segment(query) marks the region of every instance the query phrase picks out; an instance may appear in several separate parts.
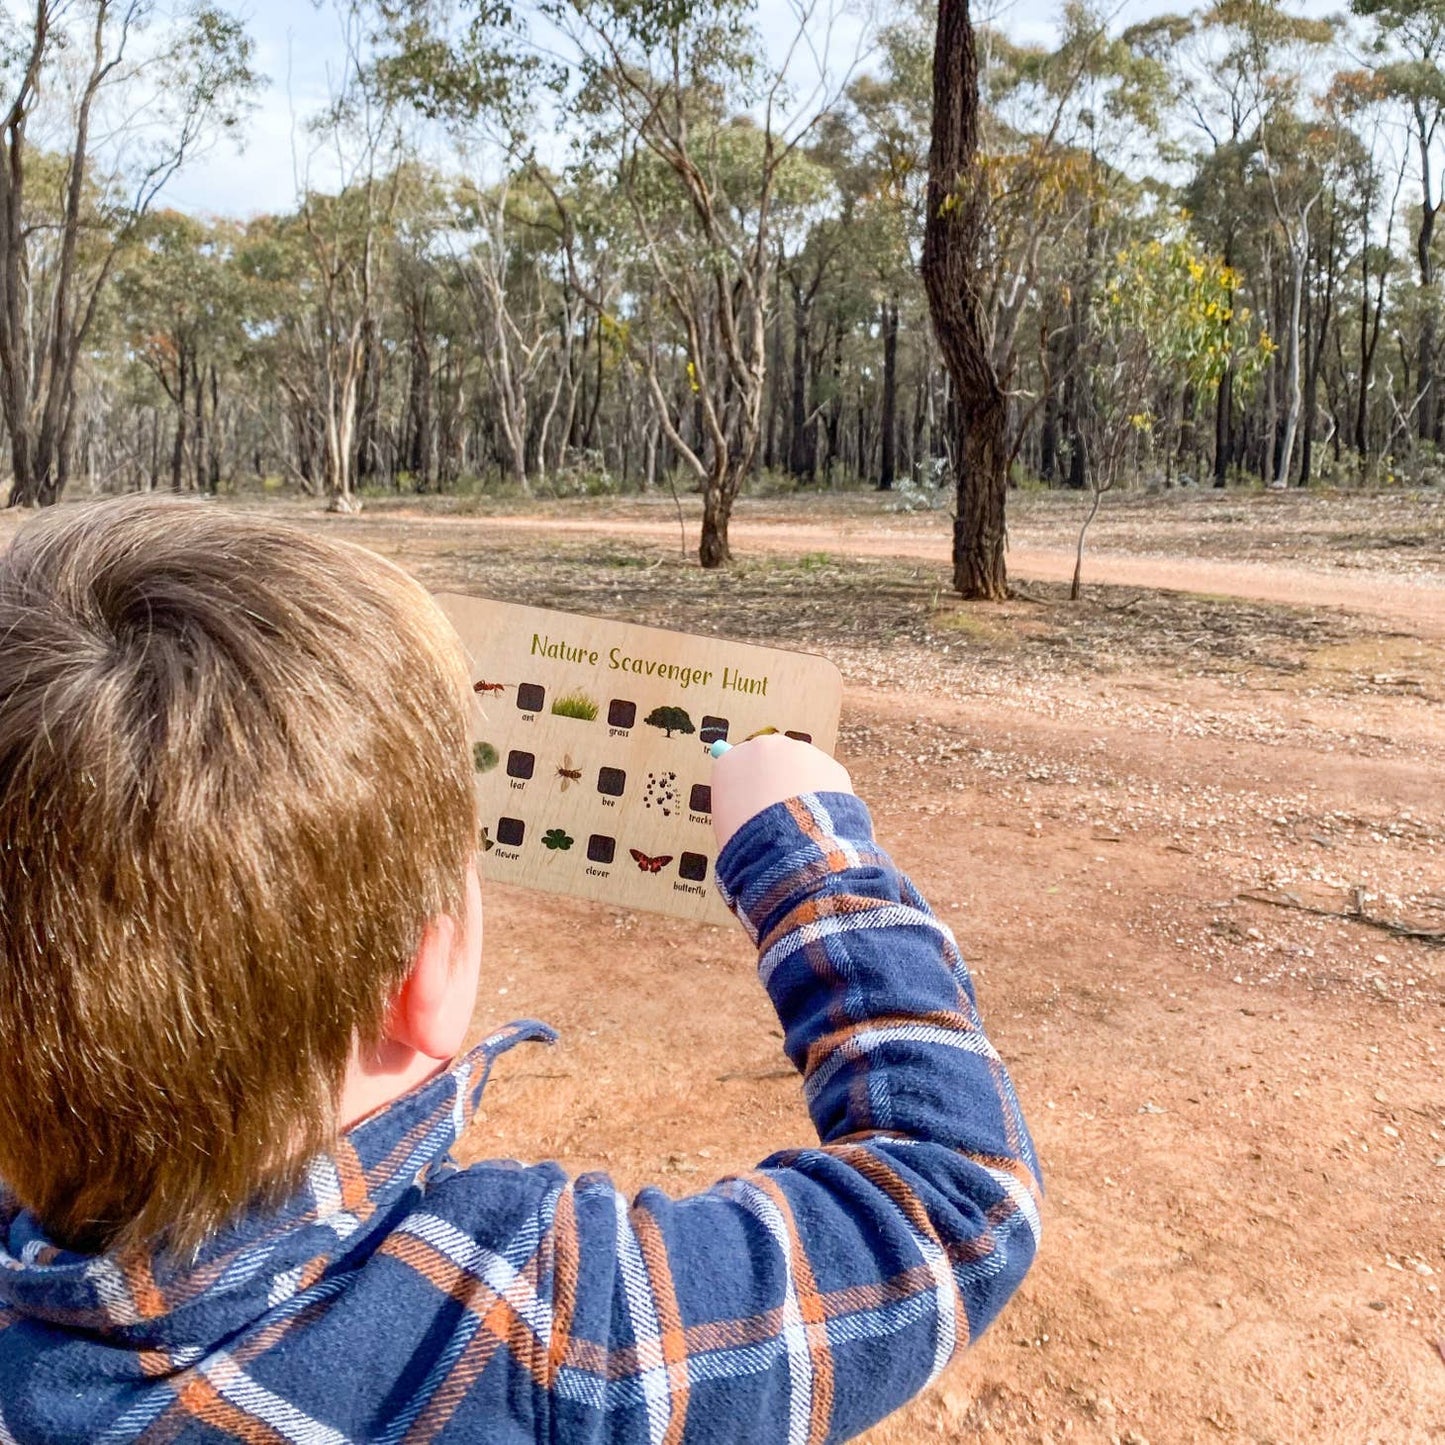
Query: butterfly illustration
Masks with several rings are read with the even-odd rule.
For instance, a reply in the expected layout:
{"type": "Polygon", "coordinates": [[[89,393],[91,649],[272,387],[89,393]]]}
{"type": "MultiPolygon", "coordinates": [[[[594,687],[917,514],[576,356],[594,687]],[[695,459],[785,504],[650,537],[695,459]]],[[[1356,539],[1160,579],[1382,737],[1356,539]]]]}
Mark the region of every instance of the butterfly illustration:
{"type": "Polygon", "coordinates": [[[484,852],[488,852],[492,850],[495,845],[495,840],[490,837],[488,826],[482,826],[480,830],[479,839],[479,844],[484,852]]]}
{"type": "Polygon", "coordinates": [[[480,680],[473,684],[474,693],[481,695],[486,694],[503,692],[508,685],[503,683],[496,683],[480,680]]]}
{"type": "Polygon", "coordinates": [[[565,793],[574,782],[579,782],[581,778],[581,770],[575,767],[570,753],[564,755],[563,764],[556,769],[556,775],[561,781],[560,785],[561,791],[565,793]]]}
{"type": "Polygon", "coordinates": [[[665,855],[657,857],[650,857],[635,848],[629,848],[630,854],[642,872],[657,874],[673,860],[673,855],[665,855]]]}

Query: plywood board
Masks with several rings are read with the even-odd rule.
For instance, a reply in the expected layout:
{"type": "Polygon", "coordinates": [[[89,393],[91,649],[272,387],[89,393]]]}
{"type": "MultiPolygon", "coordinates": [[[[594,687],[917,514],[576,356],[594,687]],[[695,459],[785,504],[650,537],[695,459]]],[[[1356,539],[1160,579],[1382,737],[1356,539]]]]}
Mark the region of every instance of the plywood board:
{"type": "Polygon", "coordinates": [[[794,734],[831,753],[836,744],[842,681],[836,666],[821,657],[482,599],[443,594],[437,599],[469,651],[476,694],[473,747],[483,831],[482,877],[556,893],[711,922],[728,921],[712,877],[716,852],[710,813],[711,743],[720,737],[735,742],[766,728],[794,734]]]}

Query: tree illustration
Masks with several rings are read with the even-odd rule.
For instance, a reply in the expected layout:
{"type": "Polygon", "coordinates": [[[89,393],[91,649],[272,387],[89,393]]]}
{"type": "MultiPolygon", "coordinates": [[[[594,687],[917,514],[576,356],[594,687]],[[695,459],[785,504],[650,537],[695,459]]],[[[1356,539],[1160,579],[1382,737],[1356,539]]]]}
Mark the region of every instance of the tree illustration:
{"type": "Polygon", "coordinates": [[[670,739],[676,731],[685,735],[694,733],[696,729],[689,715],[684,709],[674,706],[660,706],[652,711],[644,720],[645,724],[664,730],[670,739]]]}

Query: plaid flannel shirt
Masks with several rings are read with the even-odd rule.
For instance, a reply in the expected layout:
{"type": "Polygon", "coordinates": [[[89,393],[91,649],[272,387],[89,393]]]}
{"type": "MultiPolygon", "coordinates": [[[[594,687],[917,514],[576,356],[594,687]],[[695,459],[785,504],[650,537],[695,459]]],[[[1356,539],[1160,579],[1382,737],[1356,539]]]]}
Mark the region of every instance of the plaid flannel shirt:
{"type": "Polygon", "coordinates": [[[719,886],[758,944],[760,975],[776,1006],[821,1144],[776,1154],[755,1170],[678,1201],[650,1188],[630,1201],[598,1173],[569,1180],[555,1164],[486,1163],[458,1170],[447,1156],[476,1108],[494,1057],[520,1040],[551,1038],[544,1026],[522,1022],[495,1034],[444,1074],[349,1131],[286,1208],[241,1219],[184,1265],[163,1255],[83,1256],[58,1250],[13,1200],[0,1204],[0,1443],[118,1445],[133,1441],[456,1442],[816,1442],[848,1438],[909,1399],[984,1329],[1019,1283],[1037,1248],[1039,1188],[1033,1150],[1010,1082],[976,1015],[972,986],[951,935],[873,841],[867,810],[853,796],[825,793],[778,805],[744,827],[718,859],[719,886]]]}

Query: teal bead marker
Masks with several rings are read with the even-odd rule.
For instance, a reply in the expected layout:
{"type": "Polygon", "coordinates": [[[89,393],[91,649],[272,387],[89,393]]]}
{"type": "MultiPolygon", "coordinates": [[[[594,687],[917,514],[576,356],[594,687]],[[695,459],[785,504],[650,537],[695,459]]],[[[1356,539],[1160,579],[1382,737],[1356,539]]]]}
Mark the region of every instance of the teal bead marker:
{"type": "Polygon", "coordinates": [[[725,753],[731,749],[732,745],[726,739],[718,739],[710,745],[709,750],[710,756],[715,760],[721,758],[725,753]]]}

